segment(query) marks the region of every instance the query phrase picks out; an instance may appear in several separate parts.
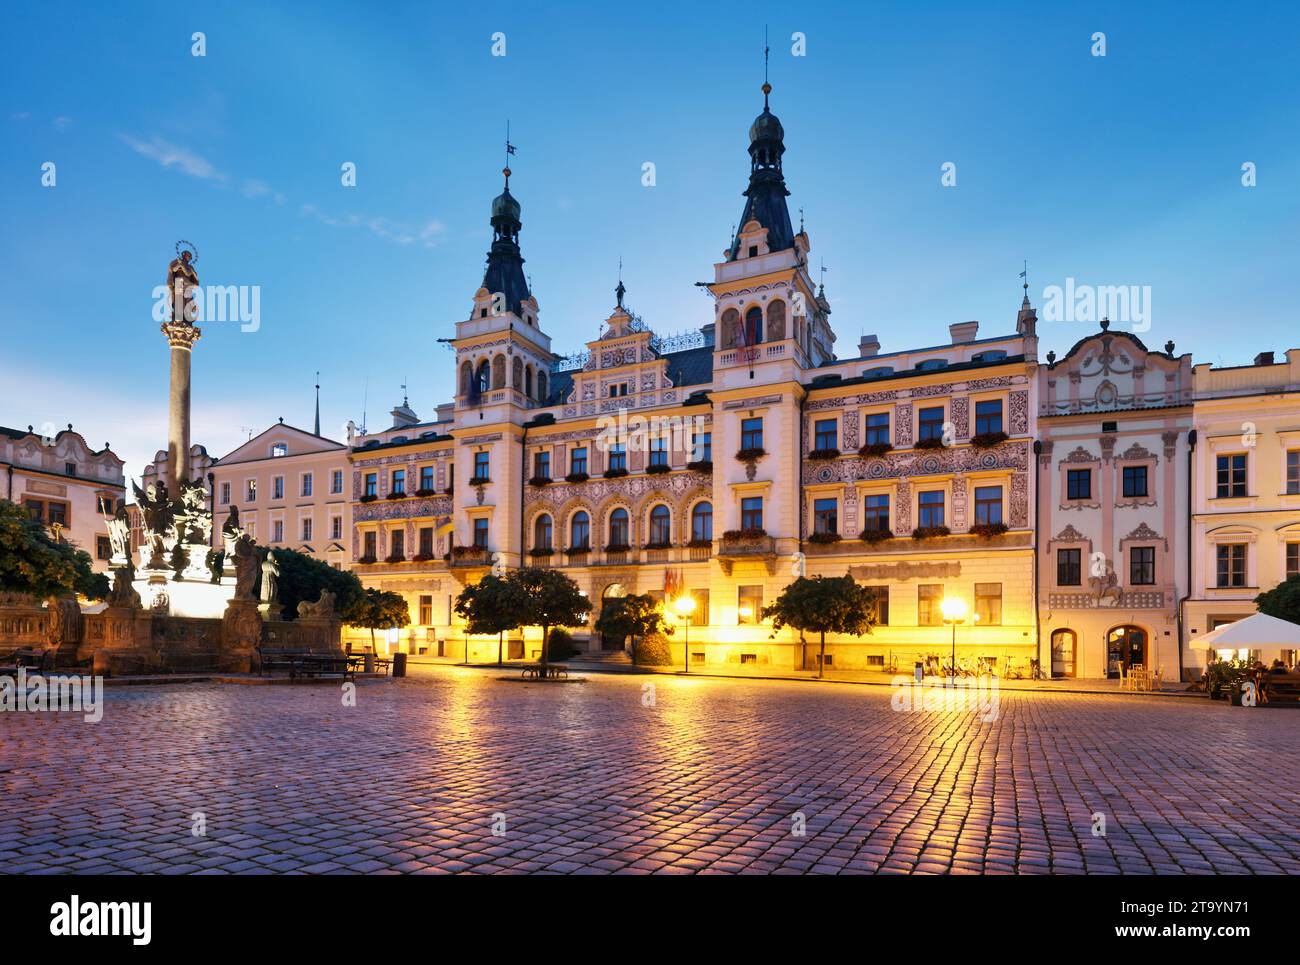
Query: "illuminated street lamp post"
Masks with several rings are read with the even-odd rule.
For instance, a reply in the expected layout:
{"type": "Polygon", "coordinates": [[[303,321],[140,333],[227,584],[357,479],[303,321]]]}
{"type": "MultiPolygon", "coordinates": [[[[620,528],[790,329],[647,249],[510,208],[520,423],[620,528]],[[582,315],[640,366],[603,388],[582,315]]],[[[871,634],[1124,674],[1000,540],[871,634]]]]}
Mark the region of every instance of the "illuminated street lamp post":
{"type": "Polygon", "coordinates": [[[956,664],[956,652],[955,647],[956,629],[958,625],[965,622],[968,610],[965,601],[958,597],[945,597],[941,602],[940,606],[944,624],[952,626],[952,649],[949,676],[955,676],[957,671],[956,664]]]}
{"type": "Polygon", "coordinates": [[[677,599],[674,604],[674,609],[683,621],[684,633],[684,671],[689,674],[689,662],[690,658],[689,643],[689,633],[690,619],[696,607],[696,601],[692,596],[684,594],[677,599]]]}

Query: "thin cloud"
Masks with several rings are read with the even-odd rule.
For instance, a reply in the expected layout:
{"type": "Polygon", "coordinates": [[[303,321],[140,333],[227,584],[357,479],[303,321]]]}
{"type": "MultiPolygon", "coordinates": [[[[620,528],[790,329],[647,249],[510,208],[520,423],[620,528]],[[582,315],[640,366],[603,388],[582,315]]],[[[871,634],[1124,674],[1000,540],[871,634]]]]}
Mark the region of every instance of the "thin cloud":
{"type": "Polygon", "coordinates": [[[203,180],[211,180],[224,183],[228,180],[228,176],[218,171],[209,161],[188,149],[171,143],[156,136],[146,143],[126,135],[119,135],[120,139],[140,155],[155,161],[165,168],[175,168],[188,175],[203,180]]]}

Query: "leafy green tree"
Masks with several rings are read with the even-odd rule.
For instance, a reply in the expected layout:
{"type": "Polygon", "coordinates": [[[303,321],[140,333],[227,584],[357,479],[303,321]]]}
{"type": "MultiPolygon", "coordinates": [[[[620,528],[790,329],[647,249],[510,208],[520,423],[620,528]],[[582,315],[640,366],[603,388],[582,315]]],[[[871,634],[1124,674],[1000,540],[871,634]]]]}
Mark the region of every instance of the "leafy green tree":
{"type": "Polygon", "coordinates": [[[43,525],[21,507],[7,500],[0,500],[0,591],[22,594],[38,600],[73,593],[92,600],[104,599],[109,593],[109,581],[105,575],[95,573],[90,555],[64,542],[55,542],[48,534],[43,525]]]}
{"type": "Polygon", "coordinates": [[[774,603],[763,608],[762,617],[773,621],[773,635],[786,626],[820,635],[820,655],[818,677],[824,676],[825,640],[827,632],[859,636],[870,632],[876,621],[875,599],[871,591],[855,582],[850,575],[841,577],[801,577],[789,584],[774,603]]]}
{"type": "MultiPolygon", "coordinates": [[[[284,606],[286,619],[296,619],[299,602],[305,601],[314,603],[319,599],[322,589],[334,593],[336,610],[344,621],[355,626],[363,626],[352,618],[354,609],[363,602],[364,594],[361,582],[355,574],[337,569],[325,562],[291,549],[272,549],[271,553],[277,562],[280,571],[277,581],[277,591],[280,604],[284,606]]],[[[259,571],[258,580],[259,589],[261,577],[259,571]]]]}
{"type": "Polygon", "coordinates": [[[649,594],[631,594],[618,601],[608,600],[594,628],[604,635],[623,638],[631,637],[633,642],[632,656],[634,665],[639,663],[641,644],[646,638],[655,635],[673,635],[674,629],[665,617],[662,607],[662,603],[649,594]]]}
{"type": "Polygon", "coordinates": [[[1258,595],[1255,600],[1259,612],[1281,619],[1300,624],[1300,573],[1290,577],[1272,589],[1258,595]]]}
{"type": "Polygon", "coordinates": [[[458,596],[455,603],[455,612],[464,619],[466,632],[470,634],[498,634],[498,666],[502,663],[502,638],[504,633],[522,626],[520,622],[529,605],[529,601],[523,588],[517,581],[493,575],[486,575],[477,583],[466,586],[458,596]]]}
{"type": "Polygon", "coordinates": [[[375,638],[375,630],[406,627],[410,622],[409,606],[401,595],[388,591],[381,591],[374,588],[364,588],[360,600],[352,605],[345,619],[349,625],[370,629],[372,651],[376,651],[375,638]]]}
{"type": "Polygon", "coordinates": [[[539,676],[547,676],[549,636],[552,627],[580,626],[584,624],[591,609],[590,601],[582,594],[574,581],[556,570],[540,568],[524,568],[510,573],[506,579],[515,583],[523,594],[518,626],[541,626],[543,633],[539,676]]]}

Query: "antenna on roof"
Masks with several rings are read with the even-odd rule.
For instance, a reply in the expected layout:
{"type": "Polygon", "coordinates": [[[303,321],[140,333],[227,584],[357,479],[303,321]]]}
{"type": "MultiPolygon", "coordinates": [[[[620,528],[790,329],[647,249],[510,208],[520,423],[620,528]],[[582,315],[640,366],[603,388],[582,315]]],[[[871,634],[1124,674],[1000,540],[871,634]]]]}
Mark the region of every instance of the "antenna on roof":
{"type": "Polygon", "coordinates": [[[368,387],[368,375],[365,380],[363,392],[363,416],[361,430],[361,434],[366,434],[367,430],[368,387]]]}

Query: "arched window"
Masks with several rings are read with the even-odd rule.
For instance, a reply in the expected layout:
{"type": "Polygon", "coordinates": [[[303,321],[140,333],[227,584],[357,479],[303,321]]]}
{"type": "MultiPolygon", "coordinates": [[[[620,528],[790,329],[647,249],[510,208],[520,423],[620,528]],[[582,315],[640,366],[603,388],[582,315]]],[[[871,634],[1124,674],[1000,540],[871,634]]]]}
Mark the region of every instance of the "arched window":
{"type": "Polygon", "coordinates": [[[534,398],[533,387],[534,383],[533,374],[533,369],[531,365],[526,365],[524,371],[524,394],[529,398],[534,398]]]}
{"type": "Polygon", "coordinates": [[[547,375],[543,372],[539,370],[537,374],[537,396],[540,401],[545,402],[548,400],[548,388],[547,375]]]}
{"type": "Polygon", "coordinates": [[[469,361],[465,361],[461,367],[461,393],[466,395],[471,393],[473,389],[473,367],[469,361]]]}
{"type": "Polygon", "coordinates": [[[553,533],[552,519],[550,515],[543,514],[536,519],[534,527],[534,549],[541,550],[551,550],[553,545],[552,541],[553,533]]]}
{"type": "Polygon", "coordinates": [[[585,548],[590,546],[590,519],[586,511],[579,511],[573,517],[571,523],[570,548],[585,548]]]}
{"type": "Polygon", "coordinates": [[[872,379],[886,377],[894,374],[894,369],[889,366],[881,366],[865,370],[862,376],[866,379],[872,379]]]}
{"type": "Polygon", "coordinates": [[[713,516],[711,502],[702,502],[695,505],[691,514],[691,540],[712,540],[712,526],[713,516]]]}
{"type": "Polygon", "coordinates": [[[492,366],[492,388],[497,389],[504,388],[506,384],[506,365],[505,356],[499,354],[493,359],[492,366]]]}
{"type": "Polygon", "coordinates": [[[734,308],[729,308],[723,313],[721,321],[721,347],[725,349],[735,347],[739,336],[740,315],[734,308]]]}
{"type": "Polygon", "coordinates": [[[523,392],[523,364],[521,359],[517,356],[513,359],[512,366],[512,386],[514,390],[523,392]]]}
{"type": "Polygon", "coordinates": [[[484,359],[479,365],[477,373],[477,392],[482,393],[487,392],[490,388],[490,364],[488,360],[484,359]]]}
{"type": "Polygon", "coordinates": [[[1051,633],[1051,641],[1052,677],[1076,677],[1076,646],[1077,638],[1075,632],[1069,629],[1057,629],[1051,633]]]}
{"type": "Polygon", "coordinates": [[[612,512],[609,519],[609,545],[613,547],[625,547],[630,544],[629,523],[629,516],[625,509],[619,508],[612,512]]]}
{"type": "Polygon", "coordinates": [[[917,371],[932,371],[944,369],[949,365],[947,359],[929,359],[918,363],[915,367],[917,371]]]}
{"type": "Polygon", "coordinates": [[[660,504],[652,509],[649,520],[649,545],[668,545],[671,541],[671,515],[667,506],[660,504]]]}
{"type": "Polygon", "coordinates": [[[752,346],[761,343],[763,339],[763,312],[759,306],[753,306],[746,313],[744,332],[745,343],[752,346]]]}
{"type": "Polygon", "coordinates": [[[1107,677],[1117,678],[1126,675],[1133,667],[1146,667],[1147,635],[1145,630],[1137,626],[1127,625],[1115,627],[1107,634],[1107,677]]]}
{"type": "Polygon", "coordinates": [[[786,338],[786,306],[783,300],[775,300],[768,306],[767,319],[767,341],[778,341],[786,338]]]}

